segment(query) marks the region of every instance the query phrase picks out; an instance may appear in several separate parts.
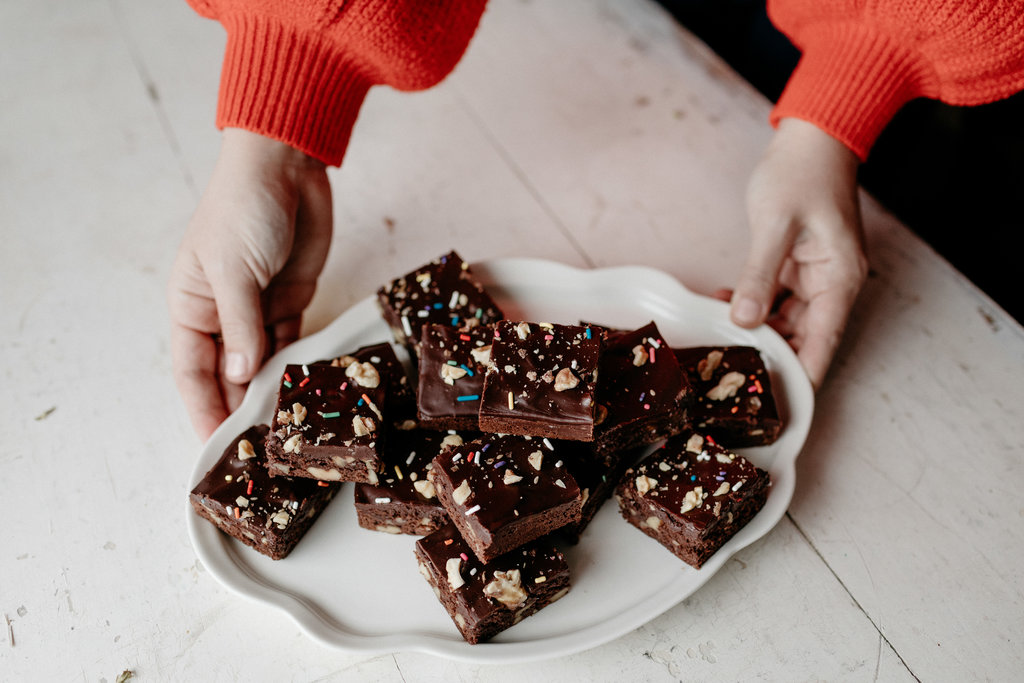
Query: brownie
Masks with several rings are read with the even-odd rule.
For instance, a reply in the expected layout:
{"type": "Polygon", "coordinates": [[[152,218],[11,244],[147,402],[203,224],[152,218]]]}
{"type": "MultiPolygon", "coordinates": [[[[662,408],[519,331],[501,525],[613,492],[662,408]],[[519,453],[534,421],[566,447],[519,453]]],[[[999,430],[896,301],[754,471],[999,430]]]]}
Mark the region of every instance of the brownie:
{"type": "Polygon", "coordinates": [[[686,427],[688,406],[692,396],[689,383],[672,351],[665,342],[654,321],[638,329],[610,334],[600,359],[597,392],[597,423],[595,440],[599,453],[613,453],[635,447],[654,443],[681,431],[686,427]]]}
{"type": "Polygon", "coordinates": [[[415,418],[416,402],[416,395],[405,367],[396,354],[391,344],[385,342],[363,346],[351,353],[317,363],[326,363],[332,366],[346,368],[354,362],[371,363],[377,370],[386,389],[387,395],[386,412],[392,421],[415,418]]]}
{"type": "Polygon", "coordinates": [[[472,329],[460,330],[449,326],[433,324],[423,326],[418,369],[418,419],[422,427],[446,430],[452,429],[474,430],[478,428],[478,415],[484,379],[493,338],[492,326],[478,326],[472,329]]]}
{"type": "Polygon", "coordinates": [[[377,484],[359,483],[354,486],[354,499],[358,522],[363,528],[390,533],[423,535],[436,530],[447,522],[447,516],[436,495],[433,484],[427,477],[433,458],[450,445],[458,445],[477,436],[476,432],[448,433],[403,425],[388,428],[386,446],[381,455],[385,465],[377,484]]]}
{"type": "Polygon", "coordinates": [[[472,644],[487,640],[564,596],[570,590],[570,572],[564,557],[551,543],[540,540],[485,563],[479,562],[453,525],[447,526],[417,541],[415,551],[421,573],[429,583],[465,640],[472,644]]]}
{"type": "Polygon", "coordinates": [[[410,349],[414,357],[418,357],[418,347],[422,325],[436,323],[458,328],[470,328],[478,324],[487,324],[503,318],[501,310],[472,273],[470,268],[454,250],[392,281],[378,290],[377,299],[383,317],[389,326],[396,342],[410,349]]]}
{"type": "Polygon", "coordinates": [[[664,446],[637,465],[628,469],[616,491],[622,516],[628,521],[693,567],[700,568],[705,561],[744,526],[764,506],[770,486],[769,474],[741,456],[694,432],[686,432],[669,439],[664,446]]]}
{"type": "Polygon", "coordinates": [[[270,477],[266,468],[265,442],[269,429],[265,424],[250,428],[234,439],[217,462],[191,491],[190,502],[197,513],[227,534],[275,560],[283,558],[289,554],[333,497],[340,485],[292,477],[270,477]]]}
{"type": "Polygon", "coordinates": [[[380,372],[372,362],[352,362],[345,367],[321,363],[286,366],[280,385],[276,413],[273,418],[267,444],[268,465],[272,475],[302,476],[327,481],[351,481],[375,483],[384,463],[379,456],[383,432],[381,428],[384,418],[380,408],[386,404],[386,383],[382,381],[380,372]]]}
{"type": "Polygon", "coordinates": [[[441,503],[477,557],[485,562],[563,526],[580,521],[582,497],[579,487],[566,468],[557,445],[547,439],[502,435],[485,435],[479,439],[441,452],[434,460],[434,465],[429,475],[441,503]]]}
{"type": "Polygon", "coordinates": [[[647,450],[647,446],[638,447],[625,451],[597,452],[595,444],[585,442],[559,441],[556,445],[568,471],[576,481],[581,491],[581,518],[579,522],[570,523],[558,530],[558,536],[568,542],[574,544],[578,543],[582,534],[593,519],[599,508],[611,497],[625,469],[630,466],[647,450]]]}
{"type": "Polygon", "coordinates": [[[595,394],[603,336],[597,328],[543,323],[500,321],[496,325],[480,406],[479,423],[481,431],[587,441],[593,441],[596,406],[595,394]]]}
{"type": "Polygon", "coordinates": [[[769,374],[758,350],[747,346],[709,346],[674,349],[675,354],[694,389],[694,400],[691,410],[691,422],[697,431],[710,435],[722,444],[731,448],[740,448],[770,444],[776,440],[782,427],[773,393],[769,374]]]}

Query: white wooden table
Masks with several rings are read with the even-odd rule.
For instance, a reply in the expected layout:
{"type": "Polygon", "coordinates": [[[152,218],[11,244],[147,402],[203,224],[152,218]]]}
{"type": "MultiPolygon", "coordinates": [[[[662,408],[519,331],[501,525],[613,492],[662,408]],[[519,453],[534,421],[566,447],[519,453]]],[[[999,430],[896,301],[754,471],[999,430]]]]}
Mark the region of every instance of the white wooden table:
{"type": "MultiPolygon", "coordinates": [[[[81,0],[59,4],[11,0],[0,5],[0,411],[8,427],[0,452],[0,499],[6,512],[0,540],[0,681],[112,681],[127,669],[139,680],[623,681],[628,680],[1012,680],[1020,677],[1024,606],[1024,330],[868,197],[862,197],[873,270],[829,380],[821,390],[811,435],[798,461],[797,492],[787,515],[769,535],[737,555],[696,594],[641,628],[599,649],[552,661],[497,667],[452,662],[416,653],[365,656],[321,648],[278,612],[227,592],[196,560],[183,519],[184,498],[199,447],[171,381],[163,290],[174,249],[214,162],[219,138],[212,124],[224,32],[179,1],[81,0]]],[[[344,168],[332,173],[338,234],[305,330],[316,331],[383,281],[453,247],[470,260],[514,255],[543,257],[581,266],[644,264],[663,269],[703,294],[733,283],[746,247],[742,194],[747,175],[770,136],[767,102],[647,0],[493,1],[463,63],[439,88],[411,95],[376,88],[363,109],[344,168]]]]}

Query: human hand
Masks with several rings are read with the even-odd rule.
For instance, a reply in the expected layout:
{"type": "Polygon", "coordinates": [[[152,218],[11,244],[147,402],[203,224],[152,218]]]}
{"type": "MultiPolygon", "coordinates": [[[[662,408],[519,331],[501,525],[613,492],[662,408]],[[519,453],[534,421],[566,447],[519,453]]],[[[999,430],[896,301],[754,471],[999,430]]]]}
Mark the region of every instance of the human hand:
{"type": "Polygon", "coordinates": [[[175,380],[197,434],[205,440],[240,402],[246,385],[269,355],[298,338],[302,313],[310,301],[326,258],[332,230],[331,192],[325,166],[288,145],[239,129],[224,130],[221,150],[208,186],[186,230],[171,271],[167,293],[171,322],[171,351],[175,380]]]}
{"type": "Polygon", "coordinates": [[[747,202],[751,239],[747,260],[734,291],[721,291],[722,298],[731,299],[731,318],[736,324],[752,328],[766,321],[791,343],[815,388],[820,386],[840,341],[853,303],[868,274],[857,194],[858,157],[845,146],[809,122],[784,118],[748,183],[747,202]]]}

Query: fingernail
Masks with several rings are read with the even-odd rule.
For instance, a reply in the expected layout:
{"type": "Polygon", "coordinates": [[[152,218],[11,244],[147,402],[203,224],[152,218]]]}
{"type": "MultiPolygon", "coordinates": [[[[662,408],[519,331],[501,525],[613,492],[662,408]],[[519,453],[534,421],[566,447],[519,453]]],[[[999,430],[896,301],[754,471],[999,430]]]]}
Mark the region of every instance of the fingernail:
{"type": "Polygon", "coordinates": [[[225,363],[225,376],[231,381],[239,382],[244,381],[248,367],[247,360],[243,354],[236,352],[230,352],[226,354],[225,363]]]}
{"type": "Polygon", "coordinates": [[[742,298],[733,302],[731,311],[733,320],[739,324],[754,324],[760,321],[762,310],[762,306],[757,302],[752,299],[746,298],[742,298]]]}

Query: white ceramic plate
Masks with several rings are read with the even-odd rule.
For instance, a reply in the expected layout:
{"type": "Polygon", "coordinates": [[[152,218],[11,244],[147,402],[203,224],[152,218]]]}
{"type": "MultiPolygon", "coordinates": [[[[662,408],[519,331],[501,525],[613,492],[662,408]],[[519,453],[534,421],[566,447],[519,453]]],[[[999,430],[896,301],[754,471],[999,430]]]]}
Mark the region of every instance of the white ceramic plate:
{"type": "MultiPolygon", "coordinates": [[[[580,320],[633,329],[653,319],[670,345],[741,344],[759,347],[766,360],[785,427],[779,440],[771,446],[744,450],[744,454],[771,474],[773,486],[765,508],[699,570],[692,569],[622,519],[613,500],[600,510],[578,545],[564,548],[573,574],[573,590],[564,598],[484,644],[467,645],[420,574],[413,553],[414,538],[363,530],[357,522],[348,483],[289,557],[276,563],[222,534],[187,508],[187,524],[198,557],[216,578],[236,593],[283,610],[312,638],[332,648],[363,653],[418,651],[461,660],[492,663],[529,661],[567,655],[607,643],[658,616],[698,589],[736,552],[763,536],[784,516],[795,486],[795,461],[808,433],[813,411],[813,391],[798,361],[784,340],[766,326],[749,332],[730,324],[724,303],[695,295],[663,272],[641,267],[582,270],[552,262],[529,259],[500,259],[472,266],[509,318],[572,324],[580,320]]],[[[370,297],[345,312],[325,329],[295,343],[271,359],[251,384],[244,401],[206,444],[195,465],[189,487],[198,482],[236,435],[251,425],[270,421],[283,366],[336,356],[371,342],[390,341],[390,334],[370,297]]]]}

